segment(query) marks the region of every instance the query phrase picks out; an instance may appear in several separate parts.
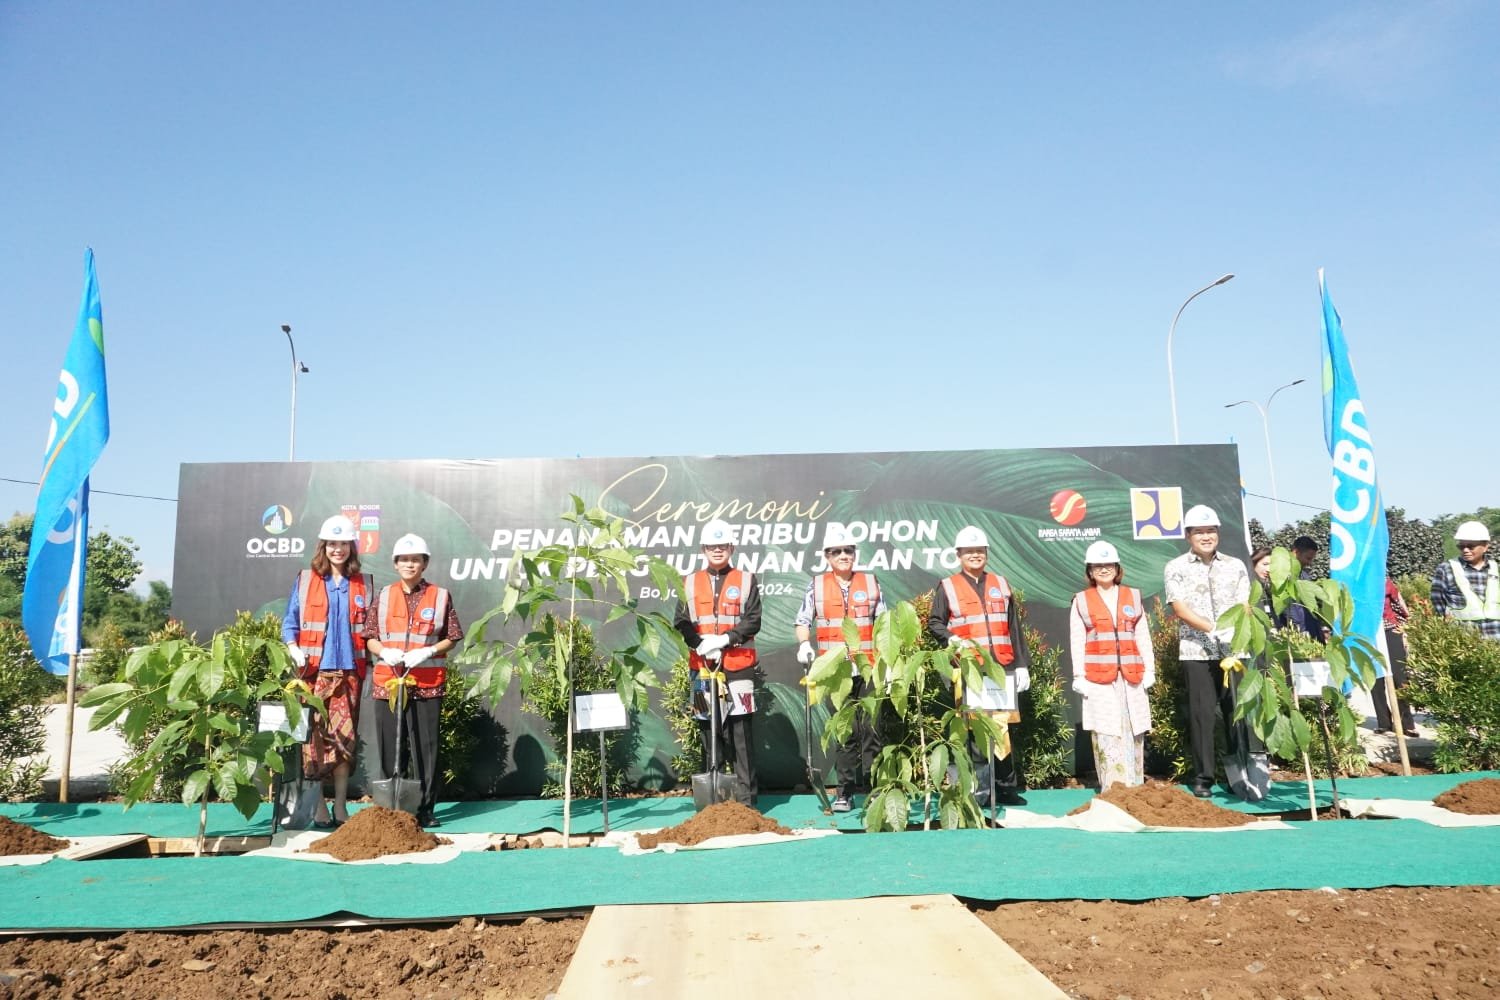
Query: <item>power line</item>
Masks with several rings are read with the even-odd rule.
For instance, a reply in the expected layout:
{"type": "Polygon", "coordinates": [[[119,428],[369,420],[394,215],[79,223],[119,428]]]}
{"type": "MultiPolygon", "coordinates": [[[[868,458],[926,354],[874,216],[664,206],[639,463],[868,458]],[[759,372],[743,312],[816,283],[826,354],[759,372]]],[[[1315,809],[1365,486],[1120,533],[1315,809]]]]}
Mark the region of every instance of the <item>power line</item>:
{"type": "MultiPolygon", "coordinates": [[[[173,498],[111,491],[91,488],[89,492],[106,495],[129,498],[177,503],[179,499],[173,498]]],[[[39,482],[5,477],[0,477],[0,481],[22,485],[39,486],[39,482]]]]}
{"type": "MultiPolygon", "coordinates": [[[[1304,508],[1310,510],[1325,511],[1329,508],[1322,506],[1310,505],[1288,500],[1284,498],[1279,498],[1279,502],[1281,503],[1304,508]]],[[[1244,490],[1244,495],[1261,499],[1277,502],[1278,498],[1267,496],[1244,490]]]]}

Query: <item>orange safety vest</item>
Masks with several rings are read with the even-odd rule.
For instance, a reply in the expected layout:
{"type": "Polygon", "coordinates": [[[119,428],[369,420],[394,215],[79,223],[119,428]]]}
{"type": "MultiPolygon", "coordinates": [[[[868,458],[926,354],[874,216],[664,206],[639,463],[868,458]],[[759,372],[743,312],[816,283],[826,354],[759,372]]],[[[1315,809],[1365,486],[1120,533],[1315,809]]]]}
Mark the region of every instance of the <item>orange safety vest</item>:
{"type": "MultiPolygon", "coordinates": [[[[725,634],[737,626],[749,589],[755,585],[753,573],[731,569],[725,575],[717,597],[707,571],[700,571],[684,578],[682,593],[684,604],[700,636],[725,634]]],[[[727,672],[737,672],[753,668],[758,661],[752,638],[739,645],[727,647],[722,651],[721,667],[727,672]]],[[[700,671],[707,663],[694,650],[689,657],[690,669],[700,671]]]]}
{"type": "MultiPolygon", "coordinates": [[[[299,624],[296,644],[306,655],[306,665],[302,672],[303,679],[310,681],[319,670],[324,644],[328,633],[329,601],[325,577],[305,568],[298,575],[297,593],[299,624]]],[[[374,592],[373,577],[368,573],[349,578],[349,616],[355,669],[361,680],[368,670],[368,655],[362,633],[369,608],[369,596],[374,592]]]]}
{"type": "Polygon", "coordinates": [[[873,627],[875,612],[880,600],[880,588],[874,575],[858,571],[852,575],[848,589],[848,601],[836,575],[830,572],[819,575],[819,585],[814,587],[814,611],[817,641],[820,649],[827,650],[844,644],[843,622],[845,618],[853,618],[859,630],[859,650],[873,656],[873,627]]]}
{"type": "MultiPolygon", "coordinates": [[[[387,586],[381,591],[378,602],[379,639],[383,646],[390,646],[404,651],[436,645],[445,637],[445,624],[451,598],[448,590],[429,583],[422,591],[416,610],[416,620],[408,622],[406,592],[399,582],[387,586]]],[[[435,655],[410,672],[418,688],[429,689],[443,688],[446,677],[446,655],[435,655]]],[[[392,668],[382,660],[376,660],[373,689],[377,697],[385,697],[385,685],[396,675],[392,668]]]]}
{"type": "Polygon", "coordinates": [[[1134,639],[1135,629],[1143,613],[1139,590],[1121,585],[1118,589],[1117,616],[1112,618],[1107,605],[1099,595],[1097,587],[1089,587],[1084,593],[1087,611],[1086,625],[1087,629],[1083,660],[1084,677],[1091,683],[1111,684],[1121,672],[1130,684],[1139,684],[1144,676],[1144,659],[1134,639]]]}
{"type": "Polygon", "coordinates": [[[982,583],[983,601],[975,592],[968,577],[961,572],[941,581],[949,607],[948,628],[953,635],[990,647],[992,658],[1003,666],[1014,662],[1014,654],[1008,617],[1011,595],[1008,583],[1004,577],[991,573],[985,573],[982,583]]]}

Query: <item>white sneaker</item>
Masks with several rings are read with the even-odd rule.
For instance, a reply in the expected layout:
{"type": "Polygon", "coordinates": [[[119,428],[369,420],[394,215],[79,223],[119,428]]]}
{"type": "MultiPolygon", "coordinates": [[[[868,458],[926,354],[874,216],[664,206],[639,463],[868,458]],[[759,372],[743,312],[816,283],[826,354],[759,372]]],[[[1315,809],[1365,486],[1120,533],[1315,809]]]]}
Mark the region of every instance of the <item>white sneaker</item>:
{"type": "Polygon", "coordinates": [[[831,810],[836,813],[846,813],[852,811],[852,802],[849,797],[840,795],[834,799],[831,805],[831,810]]]}

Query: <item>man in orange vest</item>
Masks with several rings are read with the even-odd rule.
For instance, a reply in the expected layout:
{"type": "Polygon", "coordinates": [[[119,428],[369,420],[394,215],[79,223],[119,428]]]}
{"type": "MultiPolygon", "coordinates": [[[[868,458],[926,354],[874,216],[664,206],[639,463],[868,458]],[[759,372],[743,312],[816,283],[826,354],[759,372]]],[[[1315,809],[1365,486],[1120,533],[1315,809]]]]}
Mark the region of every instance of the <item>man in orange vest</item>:
{"type": "Polygon", "coordinates": [[[438,767],[439,722],[446,677],[446,655],[464,636],[449,591],[426,581],[423,575],[431,556],[426,542],[414,533],[399,537],[392,550],[399,581],[381,590],[373,614],[368,616],[364,635],[368,651],[377,660],[373,680],[377,732],[383,773],[390,777],[412,760],[421,794],[417,820],[424,827],[441,826],[435,815],[438,767]],[[388,698],[398,684],[403,687],[404,717],[398,721],[388,698]],[[404,724],[402,761],[396,760],[395,741],[397,723],[404,724]]]}
{"type": "Polygon", "coordinates": [[[754,669],[758,661],[753,641],[761,626],[761,603],[758,584],[753,573],[732,568],[733,528],[718,518],[705,523],[699,535],[707,568],[684,577],[682,594],[674,616],[674,625],[691,651],[689,663],[693,678],[695,712],[704,744],[705,768],[711,759],[709,715],[712,688],[702,671],[721,669],[727,677],[727,718],[724,703],[720,700],[721,767],[727,757],[753,804],[759,792],[751,726],[754,710],[754,669]],[[704,711],[695,711],[701,702],[704,711]]]}
{"type": "MultiPolygon", "coordinates": [[[[858,547],[845,527],[833,522],[825,533],[822,552],[830,571],[813,575],[793,624],[800,644],[796,659],[806,667],[816,659],[812,629],[816,627],[817,650],[825,651],[844,645],[843,621],[851,617],[860,631],[858,648],[848,650],[855,671],[850,697],[857,700],[867,694],[867,681],[859,672],[859,656],[873,658],[873,622],[885,609],[882,591],[874,573],[854,571],[858,547]]],[[[831,805],[833,812],[850,812],[854,795],[859,790],[868,790],[870,770],[882,744],[876,726],[863,710],[857,710],[850,737],[838,744],[833,758],[839,775],[837,794],[831,805]]]]}
{"type": "MultiPolygon", "coordinates": [[[[1029,652],[1020,624],[1018,607],[1005,577],[987,571],[988,540],[982,529],[967,525],[955,536],[955,548],[961,571],[941,581],[934,592],[927,629],[934,638],[956,648],[984,647],[1003,666],[1017,696],[1029,689],[1029,652]]],[[[1011,752],[996,764],[992,759],[981,761],[972,743],[969,750],[976,767],[977,788],[976,797],[982,805],[988,805],[991,768],[996,768],[996,800],[1003,805],[1025,805],[1025,800],[1019,793],[1018,728],[1010,728],[1011,752]]],[[[996,721],[1019,722],[1018,709],[996,721]]]]}

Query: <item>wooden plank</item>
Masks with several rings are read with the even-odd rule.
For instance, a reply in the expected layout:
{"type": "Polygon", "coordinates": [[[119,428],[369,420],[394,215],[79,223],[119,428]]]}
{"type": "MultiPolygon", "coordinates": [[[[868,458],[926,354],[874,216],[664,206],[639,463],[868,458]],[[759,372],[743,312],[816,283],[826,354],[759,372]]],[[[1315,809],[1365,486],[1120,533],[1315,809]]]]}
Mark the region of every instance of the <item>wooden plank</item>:
{"type": "MultiPolygon", "coordinates": [[[[271,846],[271,837],[267,835],[261,836],[223,836],[206,838],[203,854],[240,854],[271,846]]],[[[150,837],[147,842],[150,854],[154,856],[165,855],[193,855],[197,838],[191,837],[150,837]]]]}
{"type": "Polygon", "coordinates": [[[558,1000],[597,1000],[601,997],[628,996],[634,998],[712,997],[716,1000],[765,1000],[811,987],[826,988],[838,996],[890,997],[943,995],[946,990],[962,990],[954,996],[1005,996],[1009,998],[1061,998],[1066,995],[949,894],[850,900],[749,903],[679,904],[599,907],[593,913],[559,991],[558,1000]]]}

